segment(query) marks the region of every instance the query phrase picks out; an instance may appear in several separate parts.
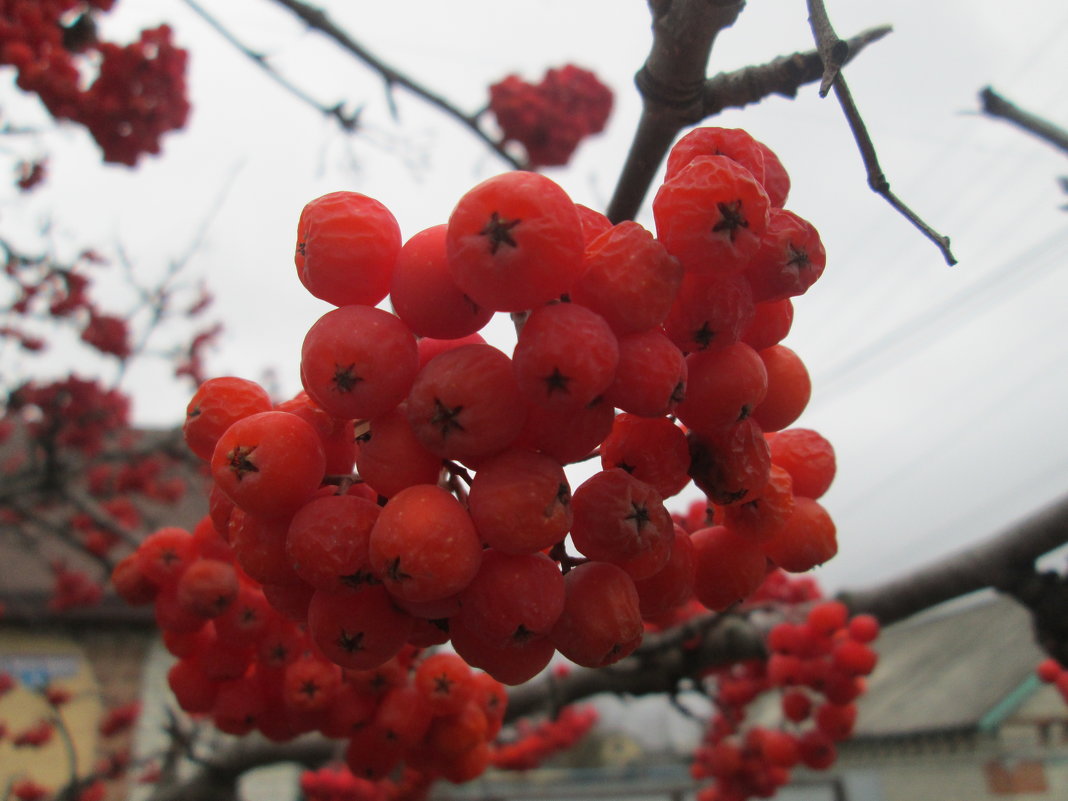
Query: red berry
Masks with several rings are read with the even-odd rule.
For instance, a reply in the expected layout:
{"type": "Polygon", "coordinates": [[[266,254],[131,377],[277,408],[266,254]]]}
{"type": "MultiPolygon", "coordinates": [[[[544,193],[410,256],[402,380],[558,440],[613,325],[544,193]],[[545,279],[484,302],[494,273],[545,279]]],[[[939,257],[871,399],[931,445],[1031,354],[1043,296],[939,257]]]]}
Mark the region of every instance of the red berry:
{"type": "Polygon", "coordinates": [[[487,457],[503,451],[514,441],[523,426],[525,402],[515,377],[511,359],[491,345],[471,344],[444,352],[435,357],[420,371],[413,384],[407,401],[406,412],[416,437],[431,452],[441,457],[468,461],[487,457]]]}
{"type": "Polygon", "coordinates": [[[570,570],[565,577],[566,593],[565,609],[551,632],[551,640],[562,655],[579,665],[587,667],[603,667],[618,661],[633,651],[641,641],[643,629],[639,599],[633,581],[620,567],[604,562],[588,562],[570,570]]]}
{"type": "Polygon", "coordinates": [[[393,274],[390,295],[393,310],[417,336],[444,339],[454,339],[472,334],[482,328],[493,316],[493,310],[481,307],[457,287],[449,268],[446,247],[447,225],[438,225],[416,234],[403,245],[393,274]]]}
{"type": "Polygon", "coordinates": [[[581,224],[572,201],[556,183],[538,173],[515,171],[488,179],[467,192],[458,202],[449,218],[447,240],[449,264],[457,286],[478,304],[496,311],[521,311],[537,307],[566,293],[582,271],[584,243],[581,224]]]}
{"type": "Polygon", "coordinates": [[[312,596],[307,611],[308,631],[323,654],[333,662],[346,668],[369,669],[381,665],[400,652],[406,643],[413,624],[412,616],[396,608],[385,588],[379,585],[355,589],[345,588],[331,592],[317,590],[312,596]]]}
{"type": "Polygon", "coordinates": [[[661,185],[652,203],[657,235],[670,253],[678,258],[687,272],[741,272],[760,247],[768,221],[770,202],[764,189],[747,169],[725,155],[696,156],[673,177],[661,185]]]}
{"type": "Polygon", "coordinates": [[[418,356],[414,336],[401,320],[388,312],[367,305],[347,305],[328,312],[313,324],[306,334],[301,351],[300,373],[304,388],[316,404],[333,416],[342,419],[370,418],[386,413],[398,405],[408,392],[418,369],[418,356]]]}
{"type": "Polygon", "coordinates": [[[299,279],[311,294],[336,306],[355,304],[374,306],[386,296],[401,243],[399,226],[391,212],[378,201],[355,192],[340,191],[328,194],[309,202],[302,211],[298,224],[295,261],[299,279]]]}
{"type": "Polygon", "coordinates": [[[771,461],[785,469],[792,475],[794,494],[814,499],[820,498],[831,485],[836,471],[836,462],[833,447],[819,432],[808,429],[795,428],[779,431],[769,438],[771,461]]]}
{"type": "Polygon", "coordinates": [[[524,450],[509,450],[484,462],[474,476],[468,498],[469,512],[483,542],[499,551],[516,554],[531,553],[550,548],[563,540],[572,524],[571,493],[567,478],[559,462],[549,456],[524,450]]]}
{"type": "Polygon", "coordinates": [[[752,411],[754,418],[765,432],[779,431],[793,424],[801,415],[808,403],[811,393],[811,381],[806,367],[794,351],[782,345],[775,345],[758,353],[767,371],[767,395],[752,411]]]}
{"type": "Polygon", "coordinates": [[[434,485],[414,485],[396,494],[382,510],[371,531],[369,545],[371,568],[390,592],[402,599],[417,602],[436,600],[455,594],[468,585],[478,571],[482,556],[482,546],[467,510],[448,492],[434,485]]]}
{"type": "Polygon", "coordinates": [[[721,611],[734,604],[744,600],[758,589],[764,579],[766,571],[766,559],[758,545],[722,526],[715,526],[698,530],[691,535],[694,551],[695,572],[694,585],[694,596],[706,607],[715,611],[721,611]]]}
{"type": "Polygon", "coordinates": [[[238,419],[257,413],[272,410],[271,400],[265,389],[255,382],[235,377],[220,377],[207,380],[200,385],[188,404],[183,429],[183,436],[190,450],[202,459],[210,460],[217,440],[228,427],[238,419]]]}
{"type": "Polygon", "coordinates": [[[229,427],[219,439],[211,461],[212,476],[216,484],[238,506],[250,513],[267,517],[275,517],[291,514],[308,501],[321,484],[325,470],[325,454],[318,435],[309,423],[295,415],[279,411],[268,411],[242,418],[229,427]]]}
{"type": "Polygon", "coordinates": [[[665,562],[674,535],[672,521],[660,495],[654,488],[618,468],[599,471],[584,482],[575,491],[572,500],[574,519],[570,534],[576,549],[586,557],[607,562],[622,563],[646,553],[664,551],[665,562]]]}
{"type": "Polygon", "coordinates": [[[603,393],[614,380],[619,357],[617,338],[603,318],[586,307],[573,303],[558,303],[539,307],[530,314],[519,335],[513,355],[513,363],[518,384],[528,400],[548,408],[573,409],[587,405],[603,393]]]}
{"type": "Polygon", "coordinates": [[[669,311],[682,282],[683,272],[681,265],[648,230],[634,221],[624,221],[603,233],[587,246],[585,256],[586,270],[569,292],[572,301],[585,306],[600,314],[618,335],[650,330],[662,323],[669,311]]]}

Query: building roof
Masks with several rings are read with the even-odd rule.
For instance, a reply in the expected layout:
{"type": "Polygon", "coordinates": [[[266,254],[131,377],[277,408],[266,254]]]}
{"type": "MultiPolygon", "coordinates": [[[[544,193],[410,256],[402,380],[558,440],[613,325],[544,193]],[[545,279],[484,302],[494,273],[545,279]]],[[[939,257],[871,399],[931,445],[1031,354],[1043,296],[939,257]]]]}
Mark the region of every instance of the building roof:
{"type": "MultiPolygon", "coordinates": [[[[101,604],[91,608],[78,608],[55,613],[47,604],[56,580],[50,563],[58,561],[71,570],[82,572],[95,580],[104,576],[104,565],[76,544],[77,538],[70,535],[70,519],[78,511],[59,502],[44,505],[41,516],[42,527],[33,530],[10,522],[0,527],[0,601],[3,605],[3,622],[8,623],[36,623],[54,618],[68,623],[113,621],[125,622],[151,616],[151,610],[131,609],[110,592],[106,594],[101,604]],[[59,535],[46,533],[50,527],[55,528],[59,535]]],[[[164,525],[175,525],[191,529],[207,510],[206,481],[195,462],[172,463],[166,475],[181,477],[188,483],[185,495],[175,504],[153,502],[139,495],[127,495],[144,517],[144,525],[132,533],[136,538],[164,525]]],[[[173,431],[142,430],[135,432],[140,450],[173,449],[180,436],[173,431]]],[[[0,446],[0,459],[5,459],[30,446],[18,432],[0,446]]],[[[87,495],[85,477],[83,473],[75,479],[75,490],[87,495]]],[[[130,547],[119,545],[114,555],[122,556],[130,547]]]]}
{"type": "Polygon", "coordinates": [[[886,628],[874,645],[881,656],[860,704],[855,739],[896,737],[944,732],[977,731],[995,725],[1037,687],[1033,670],[1045,655],[1036,644],[1028,611],[1010,598],[990,591],[973,594],[886,628]]]}

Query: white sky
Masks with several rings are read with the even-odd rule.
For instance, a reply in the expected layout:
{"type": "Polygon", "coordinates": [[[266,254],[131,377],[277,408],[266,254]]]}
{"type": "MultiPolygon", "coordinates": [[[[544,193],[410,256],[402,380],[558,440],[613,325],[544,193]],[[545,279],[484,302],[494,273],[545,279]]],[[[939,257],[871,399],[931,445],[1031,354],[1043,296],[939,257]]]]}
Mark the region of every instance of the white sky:
{"type": "MultiPolygon", "coordinates": [[[[982,537],[1058,496],[1068,487],[1067,332],[1068,226],[1055,176],[1068,173],[1064,155],[998,121],[976,115],[978,89],[989,84],[1021,105],[1068,126],[1068,6],[1059,0],[1021,0],[1009,11],[997,0],[897,1],[839,0],[828,7],[840,36],[889,22],[896,30],[845,70],[893,188],[934,226],[950,236],[961,265],[947,268],[936,250],[867,188],[859,157],[836,104],[808,86],[794,102],[779,98],[714,119],[711,124],[746,128],[777,151],[794,181],[788,206],[820,228],[829,255],[826,275],[796,306],[795,328],[786,341],[808,364],[815,384],[813,401],[798,425],[816,428],[832,440],[839,455],[839,477],[825,500],[839,527],[840,555],[819,573],[828,589],[865,583],[982,537]]],[[[377,197],[394,211],[406,236],[444,220],[460,194],[504,165],[455,123],[398,90],[399,124],[391,121],[380,79],[265,0],[201,0],[243,39],[326,104],[365,105],[366,133],[350,138],[266,79],[179,0],[126,1],[105,22],[105,33],[118,39],[164,19],[174,26],[178,42],[190,48],[193,114],[187,131],[167,137],[162,155],[137,170],[91,167],[95,150],[82,132],[71,129],[41,143],[53,149],[50,183],[33,198],[30,215],[52,214],[60,242],[123,247],[147,280],[180,255],[207,219],[206,238],[187,266],[191,277],[206,277],[227,333],[210,360],[212,372],[256,378],[273,369],[283,392],[296,392],[300,343],[309,325],[330,307],[302,293],[291,259],[297,215],[306,201],[331,190],[350,189],[377,197]]],[[[572,62],[593,69],[616,91],[617,105],[607,133],[585,145],[569,169],[548,171],[577,201],[604,208],[640,109],[631,79],[649,49],[649,15],[642,0],[543,0],[369,3],[320,1],[364,46],[469,111],[484,105],[486,86],[513,71],[537,81],[546,67],[572,62]]],[[[812,47],[803,0],[753,2],[719,41],[710,73],[812,47]]],[[[180,419],[190,392],[148,367],[127,376],[141,422],[170,425],[180,419]]],[[[497,342],[510,348],[506,324],[497,342]]],[[[647,208],[638,220],[652,226],[647,208]]]]}

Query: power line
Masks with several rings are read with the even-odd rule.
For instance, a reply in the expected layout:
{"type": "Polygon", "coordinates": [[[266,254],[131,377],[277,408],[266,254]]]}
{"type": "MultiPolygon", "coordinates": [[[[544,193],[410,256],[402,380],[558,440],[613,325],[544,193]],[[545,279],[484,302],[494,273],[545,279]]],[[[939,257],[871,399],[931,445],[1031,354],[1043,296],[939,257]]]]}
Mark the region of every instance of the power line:
{"type": "Polygon", "coordinates": [[[931,341],[938,338],[959,327],[946,324],[950,318],[960,318],[965,312],[969,312],[995,290],[999,290],[998,303],[1045,274],[1064,266],[1064,259],[1058,260],[1052,256],[1064,248],[1063,256],[1068,257],[1068,233],[1060,230],[988,273],[981,279],[937,306],[931,307],[909,318],[867,345],[855,351],[837,364],[813,377],[813,382],[823,390],[871,365],[882,355],[907,347],[905,358],[918,352],[919,348],[911,347],[915,340],[922,338],[931,341]]]}

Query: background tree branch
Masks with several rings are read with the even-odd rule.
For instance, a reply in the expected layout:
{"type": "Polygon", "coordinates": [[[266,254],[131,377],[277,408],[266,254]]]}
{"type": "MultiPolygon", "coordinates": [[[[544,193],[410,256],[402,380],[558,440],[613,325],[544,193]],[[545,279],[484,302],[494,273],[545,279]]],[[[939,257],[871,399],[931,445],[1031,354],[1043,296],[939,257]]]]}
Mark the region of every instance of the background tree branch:
{"type": "Polygon", "coordinates": [[[1020,108],[996,92],[989,86],[980,91],[979,96],[982,112],[990,116],[1006,120],[1011,123],[1062,151],[1068,154],[1068,131],[1033,113],[1020,108]]]}

